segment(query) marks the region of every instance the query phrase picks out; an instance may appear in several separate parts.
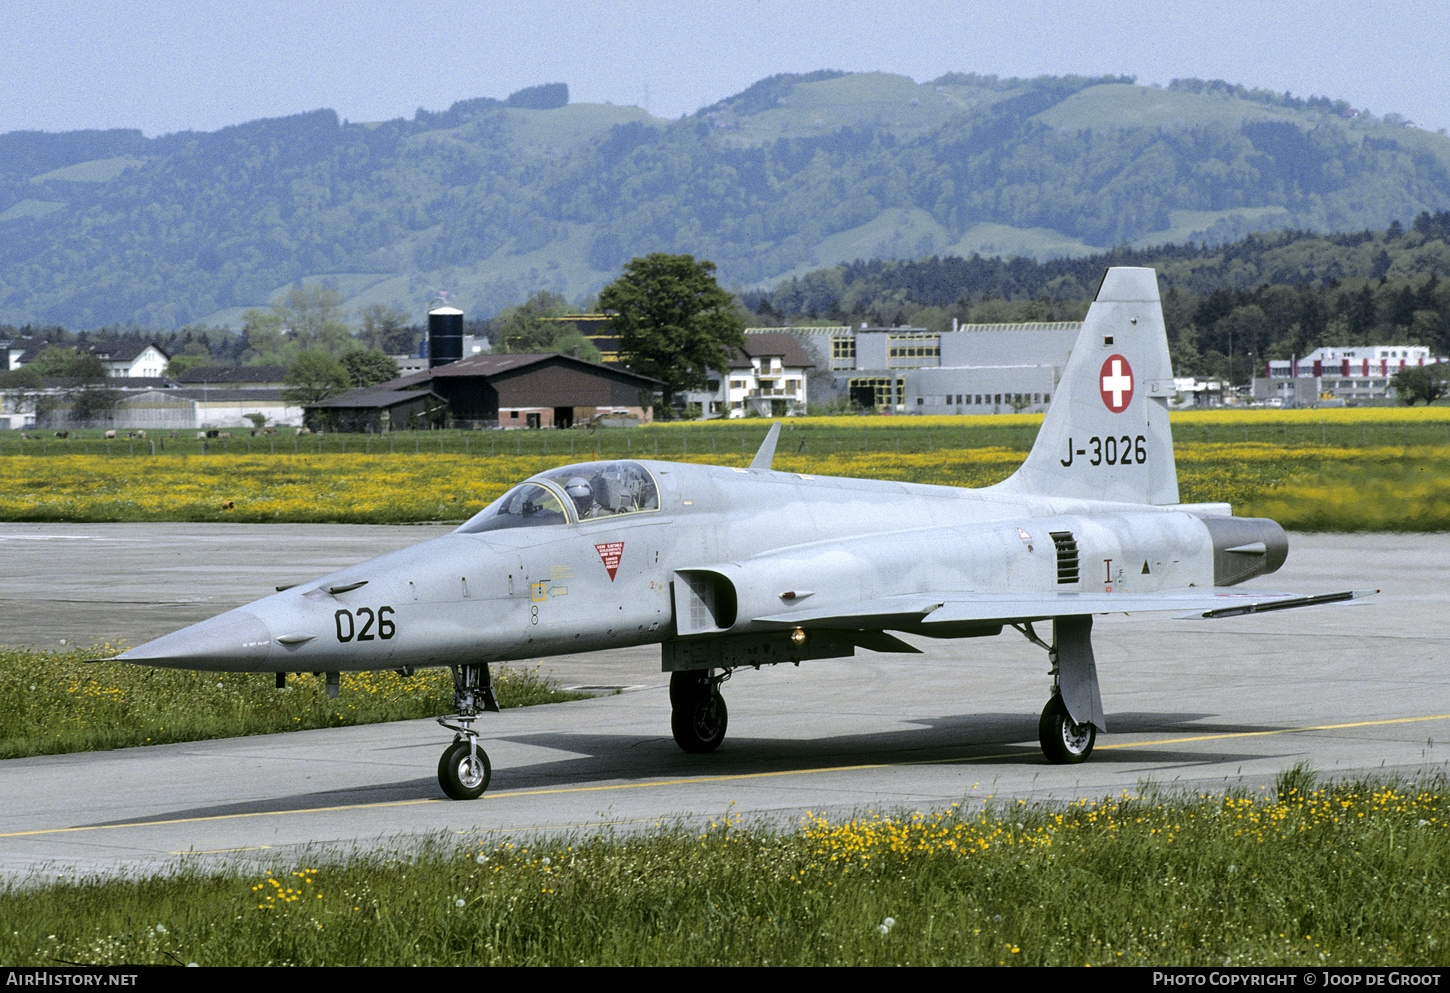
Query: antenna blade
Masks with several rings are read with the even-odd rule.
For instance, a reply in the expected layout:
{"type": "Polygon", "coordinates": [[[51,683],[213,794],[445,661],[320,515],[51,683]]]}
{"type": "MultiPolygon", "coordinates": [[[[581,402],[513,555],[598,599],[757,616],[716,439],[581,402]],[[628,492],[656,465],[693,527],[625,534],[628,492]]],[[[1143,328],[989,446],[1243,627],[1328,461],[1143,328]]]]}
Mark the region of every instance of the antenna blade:
{"type": "Polygon", "coordinates": [[[752,470],[770,470],[775,452],[780,429],[780,423],[776,422],[772,426],[753,459],[749,467],[752,470]]]}

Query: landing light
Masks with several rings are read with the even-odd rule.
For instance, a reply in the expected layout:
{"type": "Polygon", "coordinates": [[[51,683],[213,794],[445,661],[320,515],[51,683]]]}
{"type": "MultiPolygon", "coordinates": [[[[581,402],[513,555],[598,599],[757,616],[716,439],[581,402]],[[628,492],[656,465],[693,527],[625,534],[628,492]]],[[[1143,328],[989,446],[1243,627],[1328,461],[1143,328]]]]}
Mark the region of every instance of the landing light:
{"type": "Polygon", "coordinates": [[[797,647],[803,646],[807,639],[807,635],[803,629],[797,627],[791,632],[790,639],[793,645],[797,647]]]}

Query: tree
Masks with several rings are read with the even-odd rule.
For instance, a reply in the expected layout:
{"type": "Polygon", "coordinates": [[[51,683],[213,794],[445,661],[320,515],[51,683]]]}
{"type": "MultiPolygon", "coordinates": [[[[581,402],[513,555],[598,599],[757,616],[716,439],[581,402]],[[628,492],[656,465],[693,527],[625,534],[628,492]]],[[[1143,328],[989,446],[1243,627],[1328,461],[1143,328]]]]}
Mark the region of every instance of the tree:
{"type": "Polygon", "coordinates": [[[548,291],[538,291],[522,304],[508,307],[498,313],[487,325],[494,352],[515,354],[549,351],[549,346],[558,330],[557,318],[568,312],[564,297],[548,291]]]}
{"type": "Polygon", "coordinates": [[[371,386],[397,378],[400,370],[396,361],[380,351],[367,349],[355,349],[346,353],[341,357],[340,362],[346,370],[353,388],[371,386]]]}
{"type": "Polygon", "coordinates": [[[1408,366],[1398,371],[1390,380],[1399,401],[1412,407],[1416,401],[1423,400],[1427,406],[1446,394],[1450,383],[1450,372],[1444,364],[1436,363],[1424,366],[1408,366]]]}
{"type": "Polygon", "coordinates": [[[408,315],[396,306],[383,304],[370,304],[358,311],[361,324],[359,337],[366,346],[387,354],[410,353],[413,349],[414,343],[408,315]]]}
{"type": "Polygon", "coordinates": [[[613,315],[611,323],[618,335],[620,353],[631,370],[663,381],[663,408],[670,411],[676,391],[704,388],[709,372],[726,368],[732,353],[744,343],[743,322],[734,309],[733,296],[720,288],[714,279],[715,264],[691,256],[656,253],[629,261],[621,277],[600,291],[598,308],[613,315]]]}
{"type": "Polygon", "coordinates": [[[489,333],[495,352],[513,354],[551,352],[574,355],[587,361],[600,362],[600,354],[596,346],[579,332],[574,325],[558,320],[570,311],[563,297],[556,293],[539,290],[523,304],[506,308],[489,322],[489,333]]]}
{"type": "Polygon", "coordinates": [[[43,377],[36,371],[32,364],[0,373],[0,412],[7,402],[13,412],[20,415],[31,414],[37,420],[47,415],[56,405],[56,397],[48,393],[43,377]]]}
{"type": "Polygon", "coordinates": [[[107,376],[107,371],[103,362],[93,353],[73,348],[53,345],[46,348],[27,366],[43,377],[63,378],[86,381],[104,380],[107,376]]]}
{"type": "Polygon", "coordinates": [[[177,355],[172,357],[165,368],[164,373],[167,377],[175,379],[180,377],[192,369],[212,365],[213,361],[210,356],[190,355],[177,355]]]}
{"type": "Polygon", "coordinates": [[[301,353],[290,367],[284,380],[286,388],[283,395],[288,405],[300,407],[323,400],[348,390],[351,383],[347,369],[338,360],[323,352],[307,351],[301,353]]]}
{"type": "Polygon", "coordinates": [[[246,361],[258,364],[289,364],[305,352],[311,350],[337,355],[354,342],[340,310],[342,296],[338,291],[319,284],[308,286],[292,286],[285,295],[274,298],[268,311],[252,308],[243,313],[243,334],[249,344],[243,356],[246,361]]]}
{"type": "MultiPolygon", "coordinates": [[[[45,349],[26,367],[39,376],[65,380],[64,399],[70,406],[70,419],[76,422],[89,423],[97,417],[110,413],[120,399],[120,394],[107,386],[108,374],[104,363],[93,353],[69,347],[52,346],[45,349]]],[[[43,394],[34,396],[31,401],[37,420],[59,405],[43,394]]]]}
{"type": "Polygon", "coordinates": [[[284,297],[274,300],[270,307],[280,319],[283,328],[291,334],[301,350],[320,350],[336,355],[351,342],[351,334],[343,319],[341,308],[343,297],[339,291],[320,284],[307,286],[292,286],[284,297]]]}

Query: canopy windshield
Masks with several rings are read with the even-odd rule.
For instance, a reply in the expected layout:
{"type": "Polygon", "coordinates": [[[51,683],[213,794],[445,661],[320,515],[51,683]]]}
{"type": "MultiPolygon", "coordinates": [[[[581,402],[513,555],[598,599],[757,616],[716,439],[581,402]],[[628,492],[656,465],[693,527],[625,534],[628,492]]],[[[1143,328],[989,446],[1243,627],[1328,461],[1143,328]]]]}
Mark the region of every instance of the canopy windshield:
{"type": "Polygon", "coordinates": [[[543,526],[567,523],[571,520],[582,522],[659,510],[659,491],[650,473],[639,463],[614,461],[578,464],[546,472],[514,487],[458,529],[462,533],[475,533],[509,528],[543,526]]]}
{"type": "Polygon", "coordinates": [[[515,486],[460,527],[458,531],[465,534],[513,528],[557,525],[569,522],[560,498],[552,489],[535,483],[527,482],[515,486]]]}

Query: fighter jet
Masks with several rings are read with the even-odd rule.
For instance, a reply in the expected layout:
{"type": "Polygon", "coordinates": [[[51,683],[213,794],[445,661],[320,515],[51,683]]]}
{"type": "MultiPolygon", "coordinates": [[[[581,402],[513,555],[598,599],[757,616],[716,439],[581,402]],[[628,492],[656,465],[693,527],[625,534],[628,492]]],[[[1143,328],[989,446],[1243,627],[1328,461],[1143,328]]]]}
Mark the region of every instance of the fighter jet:
{"type": "Polygon", "coordinates": [[[1166,610],[1215,617],[1354,599],[1355,591],[1313,596],[1243,590],[1237,584],[1275,571],[1287,557],[1286,533],[1272,520],[1234,517],[1227,503],[1180,504],[1167,405],[1174,389],[1156,277],[1152,269],[1112,268],[1102,280],[1037,437],[1024,465],[1002,483],[978,489],[820,476],[771,469],[780,424],[774,426],[747,469],[636,460],[583,462],[544,472],[518,484],[450,534],[325,575],[123,653],[121,659],[155,666],[261,673],[326,672],[333,687],[340,671],[451,668],[456,713],[437,719],[455,735],[437,767],[440,786],[453,799],[475,799],[487,789],[492,769],[473,723],[496,706],[489,664],[657,642],[670,679],[671,729],[678,746],[693,754],[714,751],[726,737],[728,714],[720,685],[739,669],[882,652],[919,652],[900,635],[974,639],[1013,629],[1046,651],[1054,687],[1039,720],[1039,742],[1050,763],[1084,762],[1106,726],[1091,643],[1093,615],[1166,610]],[[1050,641],[1039,637],[1033,625],[1051,622],[1050,641]]]}

